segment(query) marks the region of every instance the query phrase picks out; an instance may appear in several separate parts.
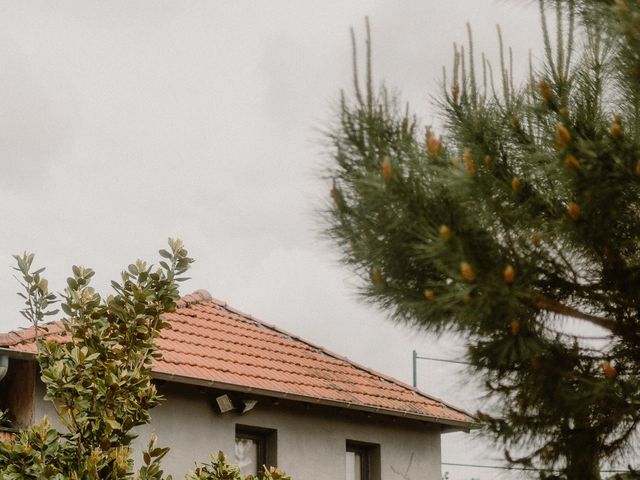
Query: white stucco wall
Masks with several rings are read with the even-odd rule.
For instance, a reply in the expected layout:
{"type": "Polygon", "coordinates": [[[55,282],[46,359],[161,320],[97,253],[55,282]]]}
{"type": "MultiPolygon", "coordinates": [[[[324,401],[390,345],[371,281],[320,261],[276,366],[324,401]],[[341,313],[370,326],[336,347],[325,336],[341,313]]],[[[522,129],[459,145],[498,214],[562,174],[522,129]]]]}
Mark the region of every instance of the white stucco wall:
{"type": "MultiPolygon", "coordinates": [[[[434,425],[389,420],[381,417],[356,414],[342,410],[313,407],[306,409],[273,405],[271,401],[262,401],[251,411],[243,415],[232,412],[220,416],[213,407],[211,393],[191,386],[173,384],[161,390],[166,397],[164,403],[152,411],[152,423],[139,429],[138,444],[145,445],[151,433],[157,434],[159,446],[170,446],[171,450],[163,463],[165,472],[173,475],[176,480],[183,478],[185,473],[193,469],[196,462],[208,461],[211,453],[222,449],[233,462],[236,423],[277,430],[277,451],[278,465],[296,480],[341,480],[345,478],[345,453],[346,439],[380,445],[381,480],[441,480],[440,453],[440,429],[434,425]]],[[[55,417],[49,404],[42,401],[43,390],[40,385],[35,408],[35,420],[46,414],[52,419],[55,417]]]]}

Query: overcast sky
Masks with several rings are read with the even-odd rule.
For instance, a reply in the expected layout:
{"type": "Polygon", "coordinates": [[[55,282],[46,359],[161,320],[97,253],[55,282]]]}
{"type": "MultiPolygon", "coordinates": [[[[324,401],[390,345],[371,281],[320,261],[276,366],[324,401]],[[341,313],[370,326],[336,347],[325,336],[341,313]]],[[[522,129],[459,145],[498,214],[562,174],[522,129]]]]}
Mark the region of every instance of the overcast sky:
{"type": "MultiPolygon", "coordinates": [[[[411,382],[411,350],[437,357],[460,358],[463,343],[450,338],[438,339],[391,324],[384,314],[364,305],[357,297],[354,278],[338,264],[336,252],[319,234],[322,226],[316,213],[326,199],[329,188],[320,178],[328,163],[322,134],[332,123],[339,90],[350,86],[349,26],[363,39],[363,19],[368,14],[372,25],[375,78],[400,91],[426,124],[436,122],[430,98],[436,93],[443,63],[450,65],[453,41],[466,41],[465,22],[472,22],[477,48],[496,58],[495,23],[501,23],[507,42],[513,45],[517,71],[526,67],[528,48],[538,49],[538,15],[529,2],[488,0],[334,1],[164,1],[22,0],[0,2],[0,221],[0,332],[26,325],[19,315],[11,253],[35,251],[37,263],[46,267],[52,288],[60,290],[73,263],[96,269],[96,286],[103,291],[120,269],[138,257],[153,260],[168,236],[180,236],[196,261],[183,293],[203,288],[237,308],[401,380],[411,382]]],[[[419,386],[425,391],[473,411],[481,404],[459,367],[423,361],[419,364],[419,386]]],[[[497,464],[503,456],[476,439],[468,442],[461,433],[444,436],[443,462],[497,464]]],[[[444,467],[452,480],[512,478],[498,471],[444,467]]]]}

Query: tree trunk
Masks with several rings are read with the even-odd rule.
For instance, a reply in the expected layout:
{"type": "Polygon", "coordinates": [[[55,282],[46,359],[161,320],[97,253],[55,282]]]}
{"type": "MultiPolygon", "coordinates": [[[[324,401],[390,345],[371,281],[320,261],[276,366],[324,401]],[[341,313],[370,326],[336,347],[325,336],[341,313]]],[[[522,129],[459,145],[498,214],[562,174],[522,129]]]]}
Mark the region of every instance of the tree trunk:
{"type": "Polygon", "coordinates": [[[575,441],[575,449],[572,449],[567,458],[567,464],[565,471],[567,480],[601,480],[598,451],[597,446],[589,444],[594,441],[590,438],[591,442],[585,441],[575,441]]]}

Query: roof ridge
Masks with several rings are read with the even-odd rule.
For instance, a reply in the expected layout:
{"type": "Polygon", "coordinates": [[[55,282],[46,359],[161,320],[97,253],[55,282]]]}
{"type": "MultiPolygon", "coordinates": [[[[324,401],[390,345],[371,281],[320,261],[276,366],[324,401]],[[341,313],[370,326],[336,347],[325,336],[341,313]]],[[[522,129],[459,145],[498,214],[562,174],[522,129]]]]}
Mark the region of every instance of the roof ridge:
{"type": "MultiPolygon", "coordinates": [[[[0,332],[0,346],[9,346],[29,340],[33,339],[31,338],[22,336],[23,332],[29,334],[34,330],[34,326],[29,326],[25,327],[18,327],[7,332],[0,332]],[[13,336],[17,336],[17,339],[11,340],[13,336]]],[[[198,304],[206,303],[215,300],[207,290],[203,289],[199,289],[189,294],[185,295],[176,301],[177,308],[198,304]]],[[[62,325],[62,319],[58,320],[53,320],[42,324],[37,328],[42,329],[45,327],[62,325]]],[[[45,330],[45,335],[51,333],[45,330]]]]}
{"type": "MultiPolygon", "coordinates": [[[[0,347],[8,347],[17,345],[21,343],[28,343],[35,339],[34,326],[28,326],[26,327],[18,327],[7,332],[0,333],[0,347]]],[[[204,289],[199,289],[189,294],[185,295],[176,301],[177,308],[214,301],[210,293],[204,289]]],[[[44,330],[43,337],[57,332],[48,332],[45,327],[62,325],[62,319],[58,320],[53,320],[39,325],[38,330],[44,330]]]]}
{"type": "Polygon", "coordinates": [[[444,401],[434,396],[425,393],[415,387],[390,376],[364,366],[350,359],[311,342],[281,328],[257,318],[234,307],[230,307],[227,303],[219,299],[216,299],[210,296],[210,301],[219,305],[231,312],[244,317],[254,322],[267,327],[275,331],[305,344],[333,358],[347,362],[358,369],[377,377],[381,379],[407,389],[429,400],[440,403],[445,407],[468,416],[472,418],[472,415],[461,408],[455,407],[444,401]]]}
{"type": "Polygon", "coordinates": [[[182,307],[214,301],[216,300],[212,296],[207,290],[203,289],[199,289],[189,294],[185,295],[176,301],[177,307],[182,307]]]}

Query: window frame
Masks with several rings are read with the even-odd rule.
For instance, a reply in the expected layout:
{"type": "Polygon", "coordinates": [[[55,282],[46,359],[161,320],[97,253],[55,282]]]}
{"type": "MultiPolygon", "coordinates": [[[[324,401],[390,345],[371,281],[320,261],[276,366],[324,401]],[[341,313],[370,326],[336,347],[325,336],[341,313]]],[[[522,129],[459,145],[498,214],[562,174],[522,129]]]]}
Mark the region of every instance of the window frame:
{"type": "Polygon", "coordinates": [[[277,430],[240,424],[236,424],[235,431],[234,443],[239,439],[251,440],[256,443],[257,451],[257,474],[258,478],[262,478],[264,474],[263,466],[271,467],[272,466],[277,467],[277,430]]]}
{"type": "Polygon", "coordinates": [[[360,466],[361,478],[354,480],[379,480],[380,478],[379,472],[380,468],[380,445],[371,443],[346,440],[345,454],[348,452],[353,453],[360,456],[360,466]]]}
{"type": "Polygon", "coordinates": [[[1,430],[15,432],[26,428],[31,425],[33,415],[37,373],[38,369],[35,361],[9,357],[9,369],[6,374],[0,382],[0,409],[8,411],[11,422],[11,428],[3,427],[1,430]]]}

